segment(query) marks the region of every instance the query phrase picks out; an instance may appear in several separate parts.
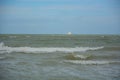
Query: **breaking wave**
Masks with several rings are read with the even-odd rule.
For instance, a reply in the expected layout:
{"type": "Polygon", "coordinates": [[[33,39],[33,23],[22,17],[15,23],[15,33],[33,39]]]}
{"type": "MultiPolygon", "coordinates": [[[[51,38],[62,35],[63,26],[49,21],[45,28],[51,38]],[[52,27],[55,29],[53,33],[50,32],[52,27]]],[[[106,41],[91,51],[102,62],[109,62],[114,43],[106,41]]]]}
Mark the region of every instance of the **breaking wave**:
{"type": "Polygon", "coordinates": [[[3,42],[1,43],[0,44],[0,53],[5,53],[18,52],[31,53],[46,53],[59,52],[67,52],[65,53],[70,52],[83,52],[91,50],[98,50],[103,48],[105,47],[73,47],[75,48],[67,47],[37,47],[39,48],[35,47],[13,47],[5,46],[3,42]]]}
{"type": "Polygon", "coordinates": [[[72,53],[72,54],[67,55],[64,57],[68,60],[86,60],[92,58],[92,55],[80,55],[72,53]]]}
{"type": "Polygon", "coordinates": [[[120,63],[120,61],[99,61],[87,60],[65,60],[64,62],[76,64],[81,64],[92,65],[103,64],[107,64],[120,63]]]}

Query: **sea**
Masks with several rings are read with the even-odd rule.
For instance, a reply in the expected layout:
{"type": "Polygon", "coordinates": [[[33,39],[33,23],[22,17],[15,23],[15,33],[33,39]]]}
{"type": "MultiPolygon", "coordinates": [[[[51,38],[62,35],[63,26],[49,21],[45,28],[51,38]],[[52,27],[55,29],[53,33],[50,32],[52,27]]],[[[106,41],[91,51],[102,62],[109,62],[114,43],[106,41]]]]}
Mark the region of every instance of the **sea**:
{"type": "Polygon", "coordinates": [[[73,34],[69,35],[65,34],[0,34],[0,80],[120,80],[120,35],[83,35],[73,34]]]}

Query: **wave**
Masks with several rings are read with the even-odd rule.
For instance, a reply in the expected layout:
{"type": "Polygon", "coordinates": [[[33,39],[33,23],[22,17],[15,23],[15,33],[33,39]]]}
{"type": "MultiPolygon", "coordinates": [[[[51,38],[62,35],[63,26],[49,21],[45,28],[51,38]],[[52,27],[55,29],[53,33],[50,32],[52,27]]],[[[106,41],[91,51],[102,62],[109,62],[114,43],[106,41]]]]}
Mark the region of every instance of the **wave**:
{"type": "Polygon", "coordinates": [[[17,38],[17,36],[9,36],[9,38],[17,38]]]}
{"type": "Polygon", "coordinates": [[[120,46],[113,46],[109,47],[105,47],[103,50],[115,51],[120,51],[120,46]]]}
{"type": "Polygon", "coordinates": [[[0,57],[0,60],[5,59],[5,57],[0,57]]]}
{"type": "Polygon", "coordinates": [[[26,36],[28,38],[32,36],[26,36]]]}
{"type": "Polygon", "coordinates": [[[31,53],[46,53],[59,52],[67,52],[65,53],[70,52],[83,52],[91,50],[98,50],[103,48],[105,47],[73,47],[75,48],[67,47],[37,47],[39,48],[35,47],[13,47],[5,46],[3,42],[1,43],[0,44],[0,52],[2,53],[6,52],[9,53],[14,52],[18,52],[31,53]]]}
{"type": "Polygon", "coordinates": [[[80,55],[72,53],[73,54],[66,55],[65,58],[69,60],[86,60],[92,58],[92,55],[80,55]]]}
{"type": "Polygon", "coordinates": [[[107,64],[120,63],[120,61],[99,61],[87,60],[64,60],[64,62],[76,64],[81,64],[92,65],[103,64],[107,64]]]}

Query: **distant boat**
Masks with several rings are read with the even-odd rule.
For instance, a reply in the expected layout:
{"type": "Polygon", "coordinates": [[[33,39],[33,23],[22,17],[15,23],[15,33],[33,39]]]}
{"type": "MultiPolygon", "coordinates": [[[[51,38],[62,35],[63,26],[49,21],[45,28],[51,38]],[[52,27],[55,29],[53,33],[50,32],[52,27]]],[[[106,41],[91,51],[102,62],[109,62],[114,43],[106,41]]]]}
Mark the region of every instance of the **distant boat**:
{"type": "Polygon", "coordinates": [[[66,34],[70,35],[73,33],[69,32],[66,34]]]}

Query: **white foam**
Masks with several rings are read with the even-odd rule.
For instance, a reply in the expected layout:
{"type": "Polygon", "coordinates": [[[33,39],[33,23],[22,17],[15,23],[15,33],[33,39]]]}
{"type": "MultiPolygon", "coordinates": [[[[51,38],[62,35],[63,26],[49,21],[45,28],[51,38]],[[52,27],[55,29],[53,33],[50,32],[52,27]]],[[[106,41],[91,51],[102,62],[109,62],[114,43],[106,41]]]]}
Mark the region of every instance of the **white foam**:
{"type": "Polygon", "coordinates": [[[86,59],[88,58],[88,56],[82,55],[74,55],[75,58],[86,59]]]}
{"type": "Polygon", "coordinates": [[[28,38],[32,36],[26,36],[28,38]]]}
{"type": "Polygon", "coordinates": [[[65,60],[64,62],[72,63],[77,64],[84,64],[89,65],[92,64],[90,65],[101,64],[105,64],[116,63],[120,63],[120,61],[98,61],[86,60],[65,60]]]}
{"type": "Polygon", "coordinates": [[[9,36],[9,38],[16,38],[18,36],[9,36]]]}
{"type": "Polygon", "coordinates": [[[2,41],[0,44],[0,48],[4,47],[4,43],[2,41]]]}
{"type": "Polygon", "coordinates": [[[104,48],[105,47],[77,47],[73,48],[67,47],[38,47],[40,48],[34,47],[9,47],[4,45],[4,43],[0,43],[0,51],[4,52],[2,51],[9,53],[14,52],[18,52],[31,53],[47,53],[58,52],[56,51],[61,52],[82,52],[90,50],[96,50],[104,48]]]}

